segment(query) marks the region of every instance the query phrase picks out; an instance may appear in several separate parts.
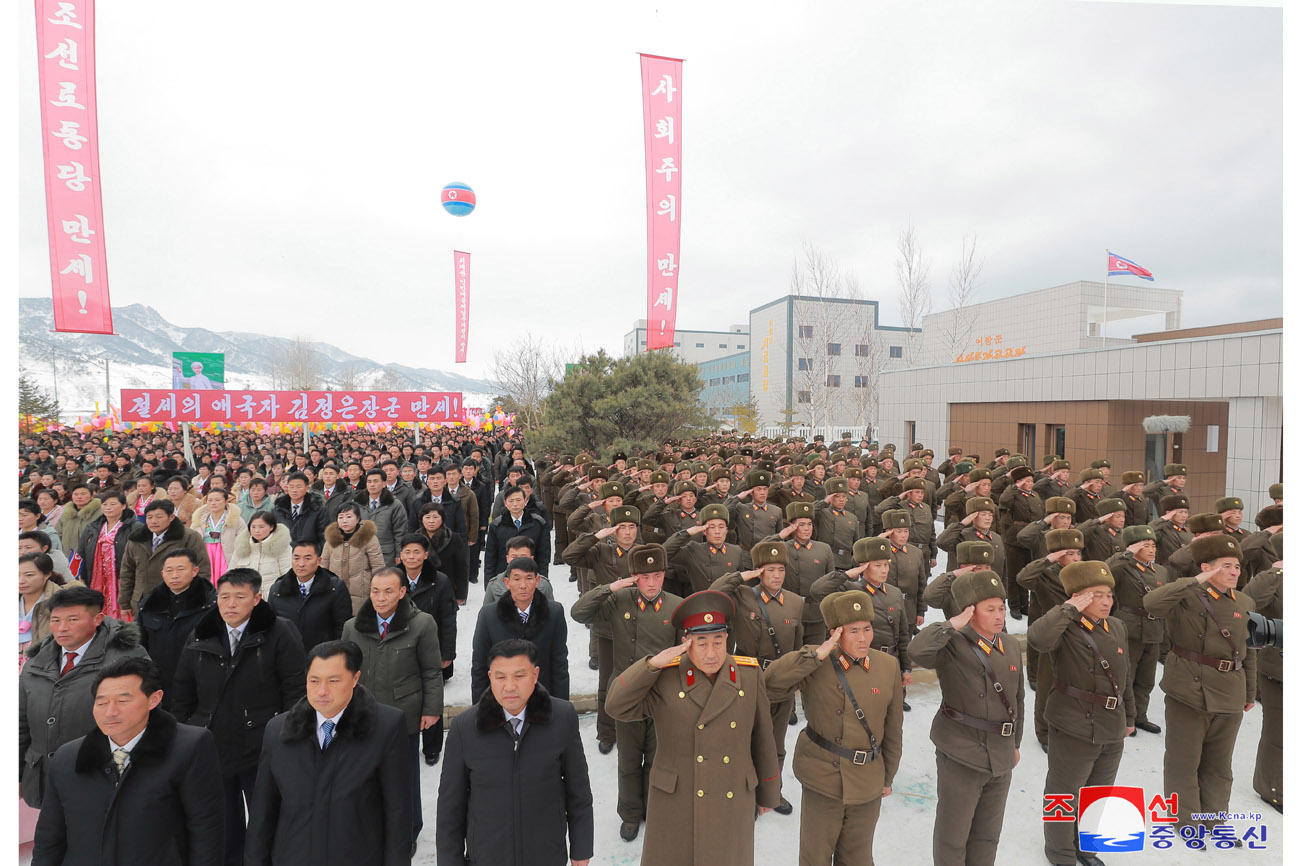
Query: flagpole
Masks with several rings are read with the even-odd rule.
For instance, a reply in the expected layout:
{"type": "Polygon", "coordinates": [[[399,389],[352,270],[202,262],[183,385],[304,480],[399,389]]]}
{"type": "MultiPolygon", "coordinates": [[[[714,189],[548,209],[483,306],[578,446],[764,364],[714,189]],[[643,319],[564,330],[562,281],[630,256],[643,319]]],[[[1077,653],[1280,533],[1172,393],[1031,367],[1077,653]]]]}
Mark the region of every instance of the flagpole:
{"type": "Polygon", "coordinates": [[[1110,252],[1107,250],[1108,263],[1106,269],[1106,275],[1104,285],[1103,318],[1101,326],[1102,347],[1105,347],[1107,319],[1108,317],[1108,294],[1109,272],[1109,260],[1110,252]]]}

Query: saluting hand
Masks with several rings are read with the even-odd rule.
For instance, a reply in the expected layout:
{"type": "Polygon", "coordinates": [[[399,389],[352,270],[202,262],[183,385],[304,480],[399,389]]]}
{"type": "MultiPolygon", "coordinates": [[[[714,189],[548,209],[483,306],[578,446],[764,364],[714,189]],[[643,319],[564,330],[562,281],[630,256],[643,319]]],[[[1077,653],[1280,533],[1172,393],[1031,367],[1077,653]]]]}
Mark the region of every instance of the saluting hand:
{"type": "Polygon", "coordinates": [[[665,667],[688,651],[692,638],[688,635],[683,638],[682,644],[668,647],[648,659],[648,663],[652,669],[659,670],[665,667]]]}
{"type": "Polygon", "coordinates": [[[862,563],[844,571],[845,574],[850,577],[855,579],[861,576],[867,569],[868,563],[862,563]]]}
{"type": "Polygon", "coordinates": [[[1075,608],[1081,612],[1092,603],[1094,595],[1093,591],[1089,590],[1084,590],[1074,595],[1069,599],[1065,603],[1075,608]]]}
{"type": "Polygon", "coordinates": [[[970,621],[976,608],[972,605],[967,607],[958,614],[949,620],[950,625],[955,629],[960,629],[966,626],[970,621]]]}
{"type": "Polygon", "coordinates": [[[611,592],[613,592],[636,585],[637,581],[636,577],[624,577],[611,582],[608,586],[611,592]]]}
{"type": "Polygon", "coordinates": [[[665,501],[666,504],[670,504],[675,503],[681,500],[681,495],[675,495],[666,498],[665,501]]]}
{"type": "Polygon", "coordinates": [[[820,660],[825,660],[838,645],[839,639],[843,631],[843,626],[833,629],[828,638],[815,652],[816,657],[820,660]]]}
{"type": "Polygon", "coordinates": [[[760,578],[764,570],[760,568],[758,569],[753,569],[741,572],[742,581],[746,581],[760,578]]]}
{"type": "Polygon", "coordinates": [[[785,526],[778,534],[782,539],[789,538],[794,533],[796,528],[793,523],[785,526]]]}
{"type": "Polygon", "coordinates": [[[960,523],[964,526],[968,526],[972,524],[975,517],[975,513],[965,515],[960,523]]]}
{"type": "Polygon", "coordinates": [[[741,499],[742,500],[748,498],[752,494],[752,490],[748,489],[743,491],[737,495],[737,499],[741,499]]]}
{"type": "Polygon", "coordinates": [[[1068,549],[1063,549],[1065,550],[1060,550],[1049,553],[1046,557],[1047,560],[1054,563],[1058,562],[1071,551],[1068,549]]]}
{"type": "Polygon", "coordinates": [[[615,526],[608,526],[602,528],[595,533],[595,537],[602,540],[609,537],[615,533],[615,526]]]}
{"type": "Polygon", "coordinates": [[[702,534],[707,528],[703,525],[694,525],[686,529],[687,533],[692,536],[696,536],[702,534]]]}

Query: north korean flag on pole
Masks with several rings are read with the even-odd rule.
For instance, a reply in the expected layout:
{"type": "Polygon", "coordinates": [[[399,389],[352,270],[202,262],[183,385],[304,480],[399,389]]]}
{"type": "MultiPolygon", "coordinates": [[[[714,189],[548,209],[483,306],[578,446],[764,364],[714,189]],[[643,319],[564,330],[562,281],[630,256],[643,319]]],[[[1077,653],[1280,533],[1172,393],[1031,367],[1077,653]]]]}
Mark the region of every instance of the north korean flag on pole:
{"type": "Polygon", "coordinates": [[[1108,276],[1116,276],[1125,275],[1138,277],[1150,281],[1155,281],[1151,272],[1132,261],[1108,251],[1108,276]]]}

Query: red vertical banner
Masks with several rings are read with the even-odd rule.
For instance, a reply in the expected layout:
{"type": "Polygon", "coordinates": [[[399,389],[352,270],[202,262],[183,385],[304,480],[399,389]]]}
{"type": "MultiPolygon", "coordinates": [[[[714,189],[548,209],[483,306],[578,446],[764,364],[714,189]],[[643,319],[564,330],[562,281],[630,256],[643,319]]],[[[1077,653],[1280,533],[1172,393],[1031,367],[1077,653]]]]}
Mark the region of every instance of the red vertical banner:
{"type": "Polygon", "coordinates": [[[682,60],[641,54],[642,92],[646,147],[648,264],[647,329],[647,350],[673,346],[678,296],[678,273],[680,250],[681,179],[681,80],[682,60]]]}
{"type": "Polygon", "coordinates": [[[106,263],[98,151],[94,53],[94,0],[36,0],[39,83],[55,331],[112,334],[113,329],[106,263]]]}
{"type": "Polygon", "coordinates": [[[454,264],[456,295],[455,305],[456,311],[456,363],[465,363],[467,358],[469,313],[470,307],[470,254],[466,252],[454,251],[454,264]]]}

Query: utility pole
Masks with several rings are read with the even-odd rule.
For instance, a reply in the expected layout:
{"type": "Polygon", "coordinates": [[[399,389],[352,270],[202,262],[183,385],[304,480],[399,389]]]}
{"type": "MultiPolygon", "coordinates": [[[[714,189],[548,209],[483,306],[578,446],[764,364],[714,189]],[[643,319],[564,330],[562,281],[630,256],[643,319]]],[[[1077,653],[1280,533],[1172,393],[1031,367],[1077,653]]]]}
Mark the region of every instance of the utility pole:
{"type": "Polygon", "coordinates": [[[111,405],[110,365],[109,360],[105,357],[104,361],[105,365],[105,377],[106,399],[106,407],[111,405]]]}
{"type": "Polygon", "coordinates": [[[57,379],[57,366],[54,343],[49,343],[50,352],[50,356],[53,379],[53,398],[56,405],[58,402],[57,379]]]}

